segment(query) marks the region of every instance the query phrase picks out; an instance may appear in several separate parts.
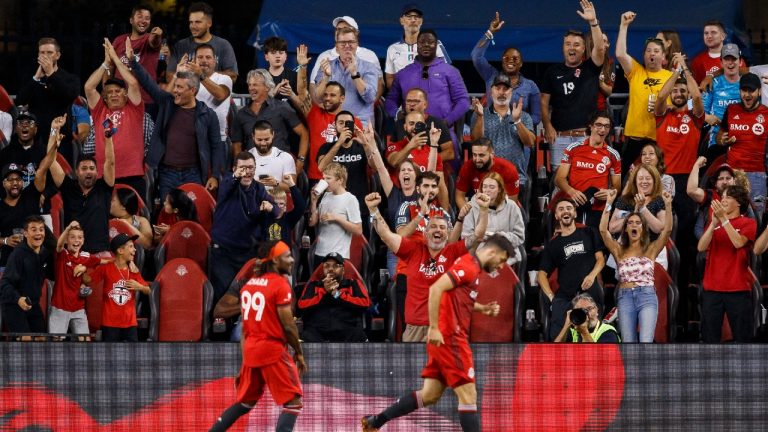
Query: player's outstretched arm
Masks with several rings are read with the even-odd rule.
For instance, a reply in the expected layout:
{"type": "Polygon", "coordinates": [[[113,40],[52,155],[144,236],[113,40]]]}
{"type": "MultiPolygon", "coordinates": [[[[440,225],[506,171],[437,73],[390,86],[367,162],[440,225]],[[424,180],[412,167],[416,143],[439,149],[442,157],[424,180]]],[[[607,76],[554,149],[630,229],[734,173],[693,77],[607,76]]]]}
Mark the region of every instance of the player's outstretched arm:
{"type": "Polygon", "coordinates": [[[294,350],[294,358],[297,367],[302,374],[307,372],[308,368],[304,360],[298,331],[290,305],[277,306],[278,315],[285,335],[288,343],[294,350]]]}

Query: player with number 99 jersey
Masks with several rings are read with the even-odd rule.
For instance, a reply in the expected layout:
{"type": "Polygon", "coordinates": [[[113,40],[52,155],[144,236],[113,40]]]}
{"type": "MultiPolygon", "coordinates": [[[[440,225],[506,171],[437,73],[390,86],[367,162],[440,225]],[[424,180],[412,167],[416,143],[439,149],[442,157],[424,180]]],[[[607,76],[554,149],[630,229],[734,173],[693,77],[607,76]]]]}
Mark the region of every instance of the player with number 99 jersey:
{"type": "Polygon", "coordinates": [[[287,341],[277,311],[277,306],[291,305],[292,293],[290,285],[284,276],[272,272],[250,279],[242,288],[240,294],[240,302],[243,325],[243,337],[244,341],[243,358],[244,365],[250,367],[258,367],[278,361],[287,349],[286,345],[287,341]]]}

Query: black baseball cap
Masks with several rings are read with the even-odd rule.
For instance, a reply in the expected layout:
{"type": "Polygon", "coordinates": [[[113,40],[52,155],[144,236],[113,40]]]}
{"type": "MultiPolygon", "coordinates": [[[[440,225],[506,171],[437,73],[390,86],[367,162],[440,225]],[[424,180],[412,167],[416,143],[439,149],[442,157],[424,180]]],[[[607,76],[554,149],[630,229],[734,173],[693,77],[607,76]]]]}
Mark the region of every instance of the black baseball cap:
{"type": "Polygon", "coordinates": [[[26,111],[22,112],[17,115],[16,120],[18,122],[24,120],[31,120],[37,123],[37,118],[33,113],[26,111]]]}
{"type": "Polygon", "coordinates": [[[140,237],[137,235],[130,236],[124,233],[118,233],[110,242],[110,250],[114,253],[116,253],[118,249],[125,245],[128,242],[137,240],[140,237]]]}
{"type": "Polygon", "coordinates": [[[746,89],[754,91],[761,88],[761,80],[756,74],[752,73],[748,73],[741,76],[739,84],[739,89],[746,89]]]}
{"type": "Polygon", "coordinates": [[[325,257],[322,262],[326,262],[330,260],[336,261],[339,264],[344,264],[344,259],[339,253],[333,252],[325,256],[325,257]]]}
{"type": "Polygon", "coordinates": [[[17,164],[13,163],[9,163],[4,166],[2,170],[2,180],[6,179],[9,175],[13,173],[17,173],[18,175],[23,176],[24,172],[21,167],[17,164]]]}
{"type": "Polygon", "coordinates": [[[404,5],[401,12],[401,16],[403,16],[409,13],[410,12],[416,12],[419,16],[423,16],[423,11],[414,3],[409,3],[404,5]]]}
{"type": "Polygon", "coordinates": [[[506,73],[500,72],[494,78],[492,83],[492,87],[495,87],[497,85],[504,85],[508,87],[509,88],[513,87],[512,86],[510,78],[506,73]]]}

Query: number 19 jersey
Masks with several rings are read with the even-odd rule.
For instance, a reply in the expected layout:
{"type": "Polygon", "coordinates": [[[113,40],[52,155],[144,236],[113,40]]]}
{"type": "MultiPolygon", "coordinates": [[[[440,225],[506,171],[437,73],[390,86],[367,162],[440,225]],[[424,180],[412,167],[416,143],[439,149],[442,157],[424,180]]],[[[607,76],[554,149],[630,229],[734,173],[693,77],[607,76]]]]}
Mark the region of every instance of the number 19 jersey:
{"type": "Polygon", "coordinates": [[[282,276],[276,273],[268,273],[252,278],[243,286],[240,292],[240,305],[242,314],[244,347],[243,354],[243,364],[250,367],[258,367],[270,364],[280,360],[281,356],[286,349],[286,341],[282,325],[278,316],[277,307],[291,304],[292,294],[291,288],[287,280],[282,276]]]}

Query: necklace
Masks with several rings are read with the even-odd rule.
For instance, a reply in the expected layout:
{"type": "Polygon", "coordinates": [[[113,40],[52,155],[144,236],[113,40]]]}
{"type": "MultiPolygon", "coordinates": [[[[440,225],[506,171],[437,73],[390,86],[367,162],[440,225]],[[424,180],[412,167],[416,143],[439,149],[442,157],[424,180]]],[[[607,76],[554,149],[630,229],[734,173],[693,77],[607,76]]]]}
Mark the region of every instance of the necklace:
{"type": "Polygon", "coordinates": [[[121,270],[117,265],[116,262],[114,264],[119,273],[121,278],[125,281],[131,280],[130,279],[130,267],[126,267],[127,273],[128,274],[124,276],[121,270]]]}

